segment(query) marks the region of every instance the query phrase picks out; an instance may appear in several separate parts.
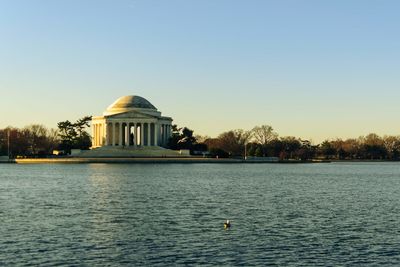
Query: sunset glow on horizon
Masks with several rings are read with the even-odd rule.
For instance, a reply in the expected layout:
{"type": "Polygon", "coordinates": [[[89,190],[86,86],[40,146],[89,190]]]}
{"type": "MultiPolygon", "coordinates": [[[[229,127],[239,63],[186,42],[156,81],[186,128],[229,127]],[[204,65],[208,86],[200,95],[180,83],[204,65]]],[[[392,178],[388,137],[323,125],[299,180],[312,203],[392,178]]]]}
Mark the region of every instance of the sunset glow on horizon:
{"type": "Polygon", "coordinates": [[[400,20],[398,12],[400,5],[398,1],[240,1],[128,1],[18,1],[0,1],[0,90],[2,98],[0,128],[9,126],[22,127],[36,122],[55,129],[59,121],[76,119],[88,115],[99,115],[117,98],[127,95],[138,95],[144,97],[160,110],[174,118],[174,123],[191,128],[199,135],[216,136],[222,132],[238,128],[250,130],[257,125],[270,124],[280,136],[295,136],[319,142],[325,139],[358,137],[372,132],[381,135],[400,135],[398,121],[400,92],[399,88],[400,37],[397,33],[400,20]]]}

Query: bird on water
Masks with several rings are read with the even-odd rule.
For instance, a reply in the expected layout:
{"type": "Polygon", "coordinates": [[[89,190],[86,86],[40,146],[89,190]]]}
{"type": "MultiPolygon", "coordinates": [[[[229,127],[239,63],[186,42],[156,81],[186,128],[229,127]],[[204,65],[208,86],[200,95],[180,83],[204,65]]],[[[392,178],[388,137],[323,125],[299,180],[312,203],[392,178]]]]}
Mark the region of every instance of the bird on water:
{"type": "Polygon", "coordinates": [[[224,229],[230,229],[231,225],[230,221],[228,220],[227,219],[224,223],[224,229]]]}

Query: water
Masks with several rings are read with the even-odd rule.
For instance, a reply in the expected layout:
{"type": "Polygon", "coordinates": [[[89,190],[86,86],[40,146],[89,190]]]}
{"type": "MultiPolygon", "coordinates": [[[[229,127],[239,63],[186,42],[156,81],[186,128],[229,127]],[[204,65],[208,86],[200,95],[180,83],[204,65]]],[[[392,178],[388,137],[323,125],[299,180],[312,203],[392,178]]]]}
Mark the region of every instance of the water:
{"type": "Polygon", "coordinates": [[[368,163],[350,164],[336,163],[332,164],[252,164],[248,165],[188,164],[158,164],[108,165],[104,164],[58,165],[18,165],[0,164],[0,265],[14,265],[69,266],[73,265],[100,266],[209,265],[277,265],[281,266],[400,265],[400,163],[368,163]],[[223,230],[224,219],[232,220],[232,230],[223,230]]]}

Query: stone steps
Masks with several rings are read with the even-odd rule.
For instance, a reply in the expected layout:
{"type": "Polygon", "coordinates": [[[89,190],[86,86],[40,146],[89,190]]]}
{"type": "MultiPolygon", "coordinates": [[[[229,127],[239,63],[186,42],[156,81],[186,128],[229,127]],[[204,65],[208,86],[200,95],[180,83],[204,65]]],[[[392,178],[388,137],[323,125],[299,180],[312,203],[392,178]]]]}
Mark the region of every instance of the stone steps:
{"type": "Polygon", "coordinates": [[[131,147],[105,146],[103,147],[95,148],[91,150],[87,151],[83,151],[79,154],[75,155],[75,157],[84,158],[118,158],[143,157],[145,158],[150,157],[162,158],[163,157],[175,157],[173,158],[182,157],[191,157],[187,155],[183,155],[178,151],[167,149],[160,147],[135,147],[137,148],[131,147]]]}

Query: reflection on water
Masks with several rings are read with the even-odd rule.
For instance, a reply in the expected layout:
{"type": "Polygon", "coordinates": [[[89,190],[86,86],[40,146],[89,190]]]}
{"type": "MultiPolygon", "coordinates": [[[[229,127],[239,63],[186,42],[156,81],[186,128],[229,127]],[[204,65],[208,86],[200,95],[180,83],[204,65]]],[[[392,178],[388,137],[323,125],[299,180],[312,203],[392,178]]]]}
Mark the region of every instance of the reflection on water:
{"type": "Polygon", "coordinates": [[[390,163],[362,163],[358,164],[329,164],[295,165],[263,164],[252,165],[162,164],[109,165],[105,164],[71,165],[0,165],[0,265],[171,265],[175,264],[190,265],[204,264],[217,265],[384,265],[398,265],[400,261],[400,164],[390,163]],[[223,230],[223,221],[229,218],[233,224],[230,230],[223,230]]]}

